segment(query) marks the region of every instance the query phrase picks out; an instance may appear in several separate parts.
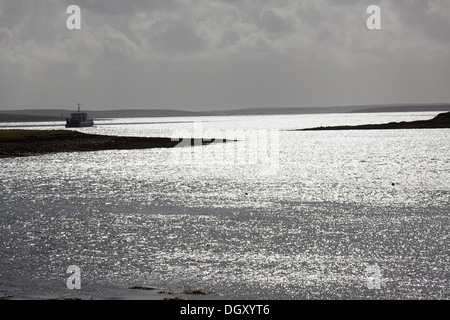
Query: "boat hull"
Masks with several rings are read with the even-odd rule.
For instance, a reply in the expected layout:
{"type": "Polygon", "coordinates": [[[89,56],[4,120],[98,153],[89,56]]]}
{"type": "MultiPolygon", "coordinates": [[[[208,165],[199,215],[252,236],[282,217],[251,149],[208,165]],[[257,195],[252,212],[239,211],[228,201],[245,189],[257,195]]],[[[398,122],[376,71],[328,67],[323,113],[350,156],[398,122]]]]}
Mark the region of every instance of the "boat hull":
{"type": "Polygon", "coordinates": [[[83,127],[93,127],[94,123],[93,121],[80,122],[78,121],[68,121],[65,126],[66,128],[83,127]]]}

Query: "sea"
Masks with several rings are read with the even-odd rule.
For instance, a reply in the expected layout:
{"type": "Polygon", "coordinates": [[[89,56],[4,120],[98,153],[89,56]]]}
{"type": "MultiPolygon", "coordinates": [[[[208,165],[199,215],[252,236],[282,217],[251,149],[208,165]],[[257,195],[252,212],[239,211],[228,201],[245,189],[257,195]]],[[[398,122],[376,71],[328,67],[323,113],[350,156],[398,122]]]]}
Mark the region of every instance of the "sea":
{"type": "MultiPolygon", "coordinates": [[[[368,113],[95,119],[95,127],[72,129],[87,133],[123,136],[185,138],[174,148],[61,153],[0,159],[0,299],[126,299],[133,297],[138,287],[143,298],[226,299],[288,300],[327,299],[449,299],[450,129],[323,131],[295,131],[302,128],[422,120],[433,118],[439,112],[415,112],[411,113],[368,113]],[[216,139],[207,145],[191,145],[189,138],[216,139]]],[[[1,123],[0,128],[41,129],[64,129],[63,122],[1,123]]]]}

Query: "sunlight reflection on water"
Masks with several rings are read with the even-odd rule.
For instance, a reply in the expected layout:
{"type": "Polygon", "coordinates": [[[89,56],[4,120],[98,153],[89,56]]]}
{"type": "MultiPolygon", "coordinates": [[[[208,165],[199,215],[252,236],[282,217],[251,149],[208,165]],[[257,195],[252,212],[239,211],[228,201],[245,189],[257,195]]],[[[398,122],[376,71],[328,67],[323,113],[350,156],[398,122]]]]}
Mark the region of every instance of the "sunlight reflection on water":
{"type": "MultiPolygon", "coordinates": [[[[248,148],[239,148],[243,141],[186,148],[63,153],[24,158],[2,159],[0,205],[1,209],[0,252],[1,287],[15,294],[21,290],[37,295],[67,295],[65,269],[72,264],[80,265],[85,289],[81,294],[109,297],[124,294],[114,290],[136,285],[163,288],[176,291],[188,287],[216,293],[215,298],[297,299],[303,298],[448,298],[448,214],[450,206],[450,175],[449,130],[397,130],[391,131],[297,132],[280,130],[276,166],[267,171],[267,162],[237,161],[248,148]],[[368,291],[364,270],[372,262],[380,265],[384,281],[380,291],[368,291]],[[218,155],[228,153],[235,156],[231,162],[218,155]],[[194,151],[199,158],[195,161],[187,161],[194,151]]],[[[319,125],[365,123],[368,117],[379,122],[391,121],[398,114],[370,115],[227,117],[204,117],[203,128],[228,129],[291,129],[319,125]]],[[[169,136],[175,131],[193,129],[193,118],[176,118],[172,123],[98,126],[87,132],[123,135],[152,135],[169,136]]],[[[411,119],[430,118],[429,114],[407,114],[411,119]]]]}

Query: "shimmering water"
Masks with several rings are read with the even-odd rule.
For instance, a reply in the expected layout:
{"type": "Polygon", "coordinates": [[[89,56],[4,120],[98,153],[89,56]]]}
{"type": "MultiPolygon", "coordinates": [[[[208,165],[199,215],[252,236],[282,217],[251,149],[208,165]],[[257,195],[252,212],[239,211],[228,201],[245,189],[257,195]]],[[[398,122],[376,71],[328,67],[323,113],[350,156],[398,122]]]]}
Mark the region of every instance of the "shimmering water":
{"type": "MultiPolygon", "coordinates": [[[[130,294],[129,286],[145,286],[178,293],[188,288],[212,293],[205,298],[256,299],[354,298],[359,299],[448,299],[450,270],[448,245],[450,200],[450,130],[397,130],[300,132],[287,130],[316,126],[407,121],[432,118],[436,113],[373,114],[351,114],[117,119],[97,120],[95,128],[82,128],[83,132],[117,135],[138,136],[228,137],[230,132],[240,138],[237,142],[184,148],[66,153],[0,160],[0,295],[16,298],[39,297],[123,298],[130,294]],[[68,290],[66,268],[74,264],[81,268],[82,290],[68,290]],[[369,289],[367,268],[375,265],[381,269],[380,289],[369,289]],[[252,140],[247,137],[256,132],[258,140],[252,140]]],[[[15,124],[31,128],[59,128],[53,123],[15,124]]]]}

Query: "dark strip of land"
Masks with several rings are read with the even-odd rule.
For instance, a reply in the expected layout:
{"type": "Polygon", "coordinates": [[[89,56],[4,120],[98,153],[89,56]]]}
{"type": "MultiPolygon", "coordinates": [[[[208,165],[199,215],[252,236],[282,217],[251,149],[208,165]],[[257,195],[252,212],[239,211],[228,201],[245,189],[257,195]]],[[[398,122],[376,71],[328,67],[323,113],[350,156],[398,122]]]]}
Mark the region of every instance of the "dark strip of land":
{"type": "Polygon", "coordinates": [[[178,145],[189,146],[207,145],[215,141],[213,140],[193,139],[174,141],[170,138],[125,137],[85,134],[77,131],[63,130],[0,130],[0,158],[29,156],[49,153],[64,152],[77,152],[88,151],[111,150],[139,149],[160,148],[171,148],[178,145]]]}
{"type": "Polygon", "coordinates": [[[333,130],[375,130],[398,129],[433,129],[450,128],[450,112],[445,113],[438,114],[435,118],[428,120],[424,120],[408,122],[392,122],[384,124],[371,124],[352,126],[340,126],[320,127],[301,129],[293,130],[296,131],[310,131],[333,130]]]}
{"type": "Polygon", "coordinates": [[[13,114],[0,113],[0,122],[38,122],[59,121],[65,121],[65,118],[55,116],[51,116],[41,115],[43,116],[35,115],[13,114]]]}
{"type": "MultiPolygon", "coordinates": [[[[192,111],[152,109],[133,109],[111,110],[85,110],[89,115],[89,117],[94,119],[107,118],[152,117],[177,117],[200,116],[252,115],[270,115],[305,114],[340,113],[392,112],[432,112],[430,111],[445,112],[450,111],[450,103],[429,103],[427,104],[402,104],[380,105],[363,105],[324,107],[288,107],[266,108],[249,108],[228,110],[192,111]]],[[[20,110],[4,110],[0,111],[0,122],[23,121],[64,121],[75,110],[61,109],[24,109],[20,110]],[[39,116],[43,118],[32,118],[32,116],[39,116]],[[13,117],[8,116],[13,114],[13,117]]]]}

